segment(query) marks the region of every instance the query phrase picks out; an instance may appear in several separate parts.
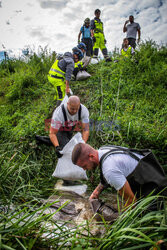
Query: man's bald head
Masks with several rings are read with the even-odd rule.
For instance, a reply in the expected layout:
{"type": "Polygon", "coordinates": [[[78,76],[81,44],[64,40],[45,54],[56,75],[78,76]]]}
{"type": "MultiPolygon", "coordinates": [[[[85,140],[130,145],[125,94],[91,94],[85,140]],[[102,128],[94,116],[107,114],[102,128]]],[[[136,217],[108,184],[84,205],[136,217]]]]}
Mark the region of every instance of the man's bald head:
{"type": "Polygon", "coordinates": [[[80,106],[80,100],[78,96],[72,95],[74,96],[70,96],[67,103],[67,108],[69,112],[71,115],[75,115],[78,111],[80,106]]]}
{"type": "Polygon", "coordinates": [[[67,103],[75,105],[79,105],[80,103],[80,98],[78,96],[74,95],[72,96],[70,96],[67,103]]]}

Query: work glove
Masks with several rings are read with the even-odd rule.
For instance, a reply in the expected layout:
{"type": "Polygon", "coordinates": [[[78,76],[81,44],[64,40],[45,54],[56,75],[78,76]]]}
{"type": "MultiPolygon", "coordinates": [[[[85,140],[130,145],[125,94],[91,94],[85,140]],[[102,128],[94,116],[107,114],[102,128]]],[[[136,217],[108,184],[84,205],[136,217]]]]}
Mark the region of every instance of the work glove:
{"type": "Polygon", "coordinates": [[[64,155],[60,153],[61,149],[61,147],[60,146],[56,146],[55,149],[56,154],[58,158],[60,158],[64,155]]]}
{"type": "Polygon", "coordinates": [[[107,42],[107,40],[105,38],[104,41],[105,45],[107,42]]]}
{"type": "Polygon", "coordinates": [[[96,38],[94,37],[92,37],[93,42],[95,43],[96,42],[96,38]]]}

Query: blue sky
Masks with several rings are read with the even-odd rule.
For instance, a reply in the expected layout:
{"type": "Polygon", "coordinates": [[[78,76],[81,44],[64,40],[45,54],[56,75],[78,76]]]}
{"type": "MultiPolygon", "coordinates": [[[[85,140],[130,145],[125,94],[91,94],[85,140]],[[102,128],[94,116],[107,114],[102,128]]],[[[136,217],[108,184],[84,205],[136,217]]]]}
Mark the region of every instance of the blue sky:
{"type": "Polygon", "coordinates": [[[141,40],[151,39],[155,40],[158,44],[167,43],[167,0],[133,0],[135,1],[123,0],[59,0],[0,0],[0,28],[1,32],[0,41],[0,50],[3,48],[2,43],[6,49],[21,49],[27,46],[37,49],[40,46],[44,47],[47,46],[58,53],[69,51],[77,44],[77,39],[80,28],[82,25],[85,18],[88,17],[93,20],[94,16],[94,10],[98,7],[101,11],[101,18],[104,24],[104,31],[107,42],[107,47],[110,52],[116,47],[120,48],[123,39],[125,35],[122,31],[124,23],[128,18],[129,15],[134,15],[135,21],[139,23],[141,27],[141,40]]]}

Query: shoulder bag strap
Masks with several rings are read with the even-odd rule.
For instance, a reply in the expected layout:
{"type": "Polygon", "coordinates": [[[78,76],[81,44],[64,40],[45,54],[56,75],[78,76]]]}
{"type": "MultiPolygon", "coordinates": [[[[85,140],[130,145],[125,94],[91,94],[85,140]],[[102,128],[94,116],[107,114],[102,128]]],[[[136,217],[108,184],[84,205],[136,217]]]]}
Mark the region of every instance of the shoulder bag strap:
{"type": "Polygon", "coordinates": [[[82,108],[81,105],[80,105],[78,113],[78,121],[82,120],[81,119],[81,112],[82,108]]]}
{"type": "Polygon", "coordinates": [[[60,107],[62,107],[62,110],[64,118],[65,123],[65,125],[67,121],[67,117],[65,109],[64,104],[60,107]]]}

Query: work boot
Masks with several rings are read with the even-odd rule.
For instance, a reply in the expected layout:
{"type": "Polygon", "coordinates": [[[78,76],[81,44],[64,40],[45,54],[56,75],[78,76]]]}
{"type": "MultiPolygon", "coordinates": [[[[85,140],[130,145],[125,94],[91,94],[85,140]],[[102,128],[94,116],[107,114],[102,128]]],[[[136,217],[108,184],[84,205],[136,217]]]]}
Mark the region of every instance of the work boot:
{"type": "Polygon", "coordinates": [[[38,145],[43,144],[50,146],[54,146],[53,145],[49,137],[47,136],[43,136],[35,135],[35,138],[38,145]]]}
{"type": "Polygon", "coordinates": [[[112,59],[109,57],[108,57],[104,59],[106,60],[104,61],[108,62],[112,62],[112,59]]]}
{"type": "Polygon", "coordinates": [[[93,56],[92,58],[98,60],[98,56],[94,55],[93,56]]]}

